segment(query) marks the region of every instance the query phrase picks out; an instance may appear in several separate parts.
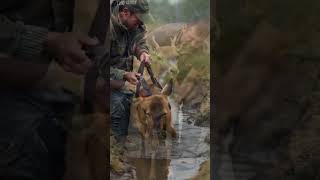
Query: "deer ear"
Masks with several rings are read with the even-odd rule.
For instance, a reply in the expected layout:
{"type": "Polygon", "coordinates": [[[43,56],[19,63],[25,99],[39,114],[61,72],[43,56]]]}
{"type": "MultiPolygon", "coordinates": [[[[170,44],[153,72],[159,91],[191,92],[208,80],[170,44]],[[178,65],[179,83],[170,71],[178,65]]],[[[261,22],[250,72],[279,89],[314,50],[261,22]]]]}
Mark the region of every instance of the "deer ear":
{"type": "Polygon", "coordinates": [[[161,92],[161,94],[168,96],[170,96],[173,90],[173,81],[171,78],[169,81],[165,86],[161,92]]]}
{"type": "Polygon", "coordinates": [[[176,44],[177,36],[173,36],[175,37],[170,37],[171,45],[171,47],[175,47],[173,48],[177,47],[175,46],[176,44]]]}

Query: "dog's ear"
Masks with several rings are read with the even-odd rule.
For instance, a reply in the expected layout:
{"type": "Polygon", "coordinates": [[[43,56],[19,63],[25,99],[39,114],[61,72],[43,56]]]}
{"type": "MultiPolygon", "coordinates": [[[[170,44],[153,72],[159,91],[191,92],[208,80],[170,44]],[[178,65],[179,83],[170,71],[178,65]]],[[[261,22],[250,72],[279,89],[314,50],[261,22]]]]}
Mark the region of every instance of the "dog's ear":
{"type": "Polygon", "coordinates": [[[147,89],[141,88],[143,89],[140,89],[139,93],[139,97],[148,97],[152,95],[152,92],[145,90],[147,89]]]}
{"type": "Polygon", "coordinates": [[[141,102],[142,104],[141,100],[144,99],[140,97],[138,98],[134,98],[132,104],[130,108],[130,119],[132,122],[134,127],[138,128],[138,130],[141,125],[141,121],[140,123],[141,118],[143,118],[144,114],[143,115],[143,111],[141,107],[141,102]]]}
{"type": "Polygon", "coordinates": [[[161,92],[161,94],[168,96],[170,96],[173,90],[173,79],[170,79],[169,81],[165,86],[161,92]]]}

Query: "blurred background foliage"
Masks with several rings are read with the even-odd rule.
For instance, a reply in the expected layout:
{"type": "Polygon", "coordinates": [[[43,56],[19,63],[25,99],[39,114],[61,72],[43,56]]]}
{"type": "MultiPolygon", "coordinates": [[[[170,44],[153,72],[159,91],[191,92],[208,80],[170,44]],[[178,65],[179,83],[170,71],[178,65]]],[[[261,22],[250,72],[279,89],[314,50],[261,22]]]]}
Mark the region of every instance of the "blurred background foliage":
{"type": "Polygon", "coordinates": [[[210,1],[208,0],[199,0],[195,1],[185,0],[151,0],[149,1],[150,5],[150,12],[154,19],[156,23],[167,23],[184,22],[188,22],[195,21],[202,18],[211,16],[210,15],[210,1]]]}

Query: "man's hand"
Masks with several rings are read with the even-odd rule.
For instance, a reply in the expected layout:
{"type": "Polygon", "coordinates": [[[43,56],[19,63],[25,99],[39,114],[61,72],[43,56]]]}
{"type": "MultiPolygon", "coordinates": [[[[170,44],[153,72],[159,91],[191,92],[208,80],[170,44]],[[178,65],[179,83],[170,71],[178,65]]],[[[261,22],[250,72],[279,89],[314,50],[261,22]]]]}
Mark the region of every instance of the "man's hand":
{"type": "Polygon", "coordinates": [[[98,44],[98,40],[94,39],[82,34],[78,34],[70,32],[64,33],[49,32],[47,39],[44,44],[48,53],[54,57],[59,64],[66,70],[78,74],[84,74],[88,71],[92,64],[91,60],[87,56],[84,48],[90,46],[94,46],[98,44]]]}
{"type": "Polygon", "coordinates": [[[145,62],[145,63],[150,65],[151,64],[150,55],[148,53],[144,52],[142,52],[139,59],[140,59],[141,62],[145,62]]]}
{"type": "Polygon", "coordinates": [[[138,77],[142,76],[141,75],[140,73],[132,72],[126,72],[124,75],[124,80],[125,80],[134,85],[136,85],[138,82],[137,76],[138,77]]]}

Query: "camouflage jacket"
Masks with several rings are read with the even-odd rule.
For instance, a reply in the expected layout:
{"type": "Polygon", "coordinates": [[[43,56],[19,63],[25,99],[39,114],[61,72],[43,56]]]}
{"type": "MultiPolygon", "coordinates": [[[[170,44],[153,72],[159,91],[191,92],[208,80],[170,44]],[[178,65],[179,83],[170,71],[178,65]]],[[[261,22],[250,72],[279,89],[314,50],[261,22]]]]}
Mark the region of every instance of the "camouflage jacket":
{"type": "Polygon", "coordinates": [[[110,48],[110,78],[114,80],[122,80],[125,72],[133,71],[133,56],[139,57],[142,52],[150,52],[147,46],[145,37],[146,29],[144,25],[140,26],[134,30],[128,31],[126,27],[119,22],[118,16],[118,12],[117,8],[114,8],[112,14],[110,21],[110,37],[111,41],[110,48]]]}
{"type": "MultiPolygon", "coordinates": [[[[6,55],[15,57],[19,60],[28,61],[37,61],[40,63],[50,63],[51,59],[47,56],[43,54],[43,43],[49,31],[62,32],[71,29],[73,18],[73,0],[30,0],[26,1],[16,0],[2,0],[0,8],[0,55],[6,55]]],[[[42,108],[46,104],[51,104],[57,102],[68,103],[73,101],[73,95],[70,95],[61,89],[35,88],[30,88],[32,89],[17,91],[9,94],[0,89],[0,97],[4,97],[8,96],[15,100],[17,96],[27,97],[32,104],[41,104],[42,108]]]]}

